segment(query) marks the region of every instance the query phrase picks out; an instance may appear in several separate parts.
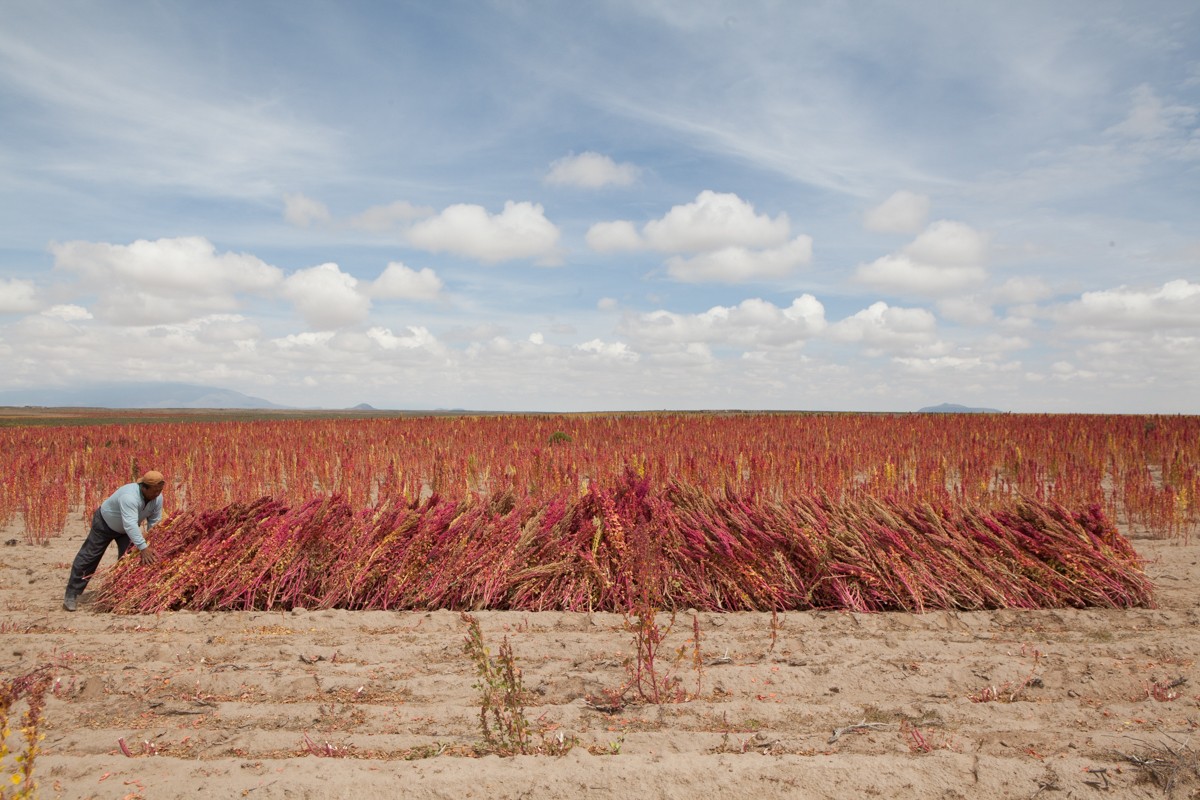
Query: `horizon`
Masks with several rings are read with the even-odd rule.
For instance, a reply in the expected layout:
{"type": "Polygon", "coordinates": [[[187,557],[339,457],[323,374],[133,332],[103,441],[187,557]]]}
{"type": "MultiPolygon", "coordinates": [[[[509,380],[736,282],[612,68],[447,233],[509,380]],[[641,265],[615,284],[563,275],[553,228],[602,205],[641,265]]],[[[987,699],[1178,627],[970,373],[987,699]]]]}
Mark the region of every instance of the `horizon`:
{"type": "Polygon", "coordinates": [[[191,382],[299,409],[496,409],[492,413],[602,413],[691,411],[907,413],[946,402],[1013,413],[1197,414],[1200,372],[1200,5],[1174,0],[1143,7],[1115,1],[949,7],[884,0],[849,9],[839,3],[605,2],[570,8],[533,2],[446,2],[431,6],[297,2],[99,5],[15,0],[0,7],[0,96],[9,110],[0,168],[5,247],[0,249],[0,393],[78,388],[101,383],[191,382]]]}

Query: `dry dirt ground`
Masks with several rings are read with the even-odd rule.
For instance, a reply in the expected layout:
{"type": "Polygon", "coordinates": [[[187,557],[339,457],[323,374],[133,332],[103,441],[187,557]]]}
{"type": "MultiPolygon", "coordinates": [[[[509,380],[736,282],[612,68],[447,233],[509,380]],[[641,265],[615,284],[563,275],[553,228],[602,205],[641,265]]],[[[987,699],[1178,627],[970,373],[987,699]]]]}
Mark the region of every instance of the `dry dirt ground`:
{"type": "Polygon", "coordinates": [[[186,796],[273,798],[670,798],[674,797],[1113,798],[1166,796],[1165,780],[1175,779],[1172,797],[1189,797],[1200,790],[1197,691],[1199,545],[1137,539],[1158,591],[1158,609],[862,615],[830,612],[698,614],[702,664],[695,665],[692,614],[679,614],[659,660],[695,699],[601,710],[587,700],[625,683],[634,640],[621,617],[607,614],[486,612],[475,614],[493,654],[506,636],[531,698],[525,711],[541,743],[575,745],[564,755],[499,756],[485,753],[474,664],[463,651],[467,625],[458,613],[310,611],[115,616],[94,611],[88,593],[76,614],[59,608],[70,563],[86,531],[81,522],[43,546],[26,544],[13,527],[2,538],[19,541],[0,548],[0,677],[9,678],[48,663],[56,678],[45,709],[44,738],[35,773],[41,798],[166,798],[186,796]]]}

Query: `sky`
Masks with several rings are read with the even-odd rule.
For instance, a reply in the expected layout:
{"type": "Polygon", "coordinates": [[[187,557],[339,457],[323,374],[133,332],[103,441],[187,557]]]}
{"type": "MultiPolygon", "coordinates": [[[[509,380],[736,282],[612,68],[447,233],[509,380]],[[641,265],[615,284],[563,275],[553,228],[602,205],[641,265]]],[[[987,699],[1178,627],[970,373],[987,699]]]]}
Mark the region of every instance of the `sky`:
{"type": "Polygon", "coordinates": [[[496,411],[759,410],[908,411],[945,402],[1017,412],[1200,414],[1200,5],[1193,0],[1015,0],[1005,3],[815,0],[383,1],[0,0],[0,391],[113,382],[183,381],[230,389],[295,407],[459,408],[496,411]]]}

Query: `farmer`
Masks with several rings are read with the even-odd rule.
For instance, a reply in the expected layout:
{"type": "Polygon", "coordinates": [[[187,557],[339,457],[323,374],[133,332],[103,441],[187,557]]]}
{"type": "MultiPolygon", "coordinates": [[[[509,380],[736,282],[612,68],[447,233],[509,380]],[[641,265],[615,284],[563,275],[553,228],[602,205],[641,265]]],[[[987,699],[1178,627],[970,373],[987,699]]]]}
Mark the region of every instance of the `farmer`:
{"type": "Polygon", "coordinates": [[[118,548],[118,559],[124,555],[131,542],[136,545],[142,564],[155,564],[159,558],[141,533],[140,524],[145,520],[147,532],[162,519],[162,493],[165,483],[163,475],[156,471],[148,471],[135,482],[123,485],[105,500],[94,512],[90,530],[73,563],[63,603],[64,610],[73,611],[77,609],[78,599],[98,567],[110,543],[116,541],[118,548]]]}

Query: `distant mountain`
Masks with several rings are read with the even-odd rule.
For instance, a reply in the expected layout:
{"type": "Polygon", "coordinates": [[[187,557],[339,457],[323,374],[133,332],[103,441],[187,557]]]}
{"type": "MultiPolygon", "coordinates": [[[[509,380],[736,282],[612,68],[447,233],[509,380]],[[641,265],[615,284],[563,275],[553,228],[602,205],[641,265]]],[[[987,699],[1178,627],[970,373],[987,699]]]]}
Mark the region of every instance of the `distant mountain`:
{"type": "Polygon", "coordinates": [[[359,411],[373,411],[378,410],[374,408],[374,407],[367,403],[361,403],[354,406],[348,410],[359,411]]]}
{"type": "Polygon", "coordinates": [[[46,388],[0,392],[0,406],[23,406],[161,409],[165,408],[276,409],[290,408],[263,399],[227,389],[184,383],[155,382],[151,383],[110,383],[68,388],[46,388]]]}
{"type": "Polygon", "coordinates": [[[1002,413],[998,409],[979,407],[969,407],[957,404],[947,403],[943,403],[936,406],[930,406],[919,409],[918,413],[1002,413]]]}

